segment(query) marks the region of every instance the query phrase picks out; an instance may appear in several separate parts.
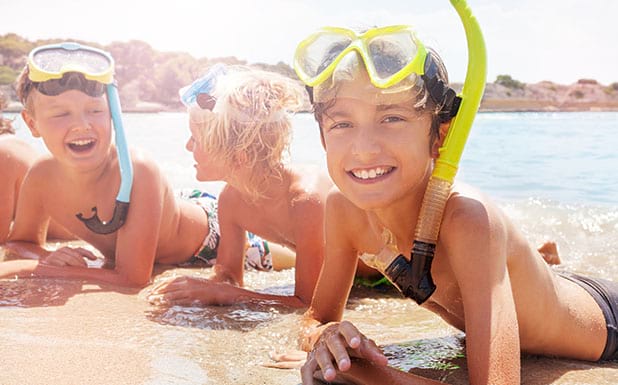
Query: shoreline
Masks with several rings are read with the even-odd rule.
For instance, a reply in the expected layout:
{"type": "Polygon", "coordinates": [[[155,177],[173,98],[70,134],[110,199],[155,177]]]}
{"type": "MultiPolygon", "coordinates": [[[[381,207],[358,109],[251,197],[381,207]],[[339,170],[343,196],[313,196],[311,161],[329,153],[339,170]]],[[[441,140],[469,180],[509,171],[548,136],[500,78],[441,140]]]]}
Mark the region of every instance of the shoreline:
{"type": "MultiPolygon", "coordinates": [[[[618,82],[607,85],[603,85],[592,79],[581,79],[569,86],[546,81],[526,84],[517,82],[504,84],[495,82],[486,83],[483,98],[478,112],[618,112],[618,82]]],[[[186,109],[175,101],[168,103],[138,100],[132,100],[127,103],[126,99],[122,105],[123,112],[136,113],[181,112],[186,109]]],[[[0,89],[8,98],[8,105],[4,112],[20,113],[22,107],[21,103],[17,101],[12,85],[0,85],[0,89]]],[[[460,95],[464,86],[460,83],[454,83],[450,86],[460,95]]],[[[311,106],[307,98],[304,108],[300,112],[311,112],[311,106]]],[[[120,94],[124,92],[121,87],[120,94]]]]}
{"type": "MultiPolygon", "coordinates": [[[[537,101],[530,101],[526,103],[512,103],[514,104],[505,103],[501,100],[493,100],[487,103],[482,102],[478,112],[481,113],[501,113],[506,112],[519,113],[542,112],[555,112],[559,113],[578,112],[618,112],[618,102],[614,105],[596,105],[592,104],[588,105],[559,107],[554,105],[541,103],[537,101]]],[[[163,106],[158,108],[150,106],[145,108],[136,107],[132,108],[123,108],[123,113],[140,114],[172,112],[184,112],[185,108],[170,108],[163,106]]],[[[12,103],[1,112],[19,114],[23,106],[19,103],[12,103]]],[[[313,113],[308,108],[300,111],[300,113],[313,113]]]]}

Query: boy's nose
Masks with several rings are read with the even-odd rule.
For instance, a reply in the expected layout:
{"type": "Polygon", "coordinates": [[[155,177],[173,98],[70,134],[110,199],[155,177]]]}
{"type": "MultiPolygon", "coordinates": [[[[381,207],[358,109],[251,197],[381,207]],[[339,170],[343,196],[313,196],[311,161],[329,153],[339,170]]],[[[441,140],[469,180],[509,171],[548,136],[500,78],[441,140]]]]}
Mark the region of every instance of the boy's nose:
{"type": "Polygon", "coordinates": [[[84,130],[91,130],[93,126],[93,124],[88,114],[84,113],[74,114],[73,124],[75,127],[84,130]]]}
{"type": "Polygon", "coordinates": [[[193,152],[194,145],[194,141],[193,137],[190,137],[187,141],[185,147],[187,151],[192,152],[193,152]]]}
{"type": "Polygon", "coordinates": [[[379,143],[379,139],[376,132],[370,128],[359,130],[353,139],[352,148],[352,154],[362,159],[366,158],[370,158],[380,153],[381,147],[379,143]]]}

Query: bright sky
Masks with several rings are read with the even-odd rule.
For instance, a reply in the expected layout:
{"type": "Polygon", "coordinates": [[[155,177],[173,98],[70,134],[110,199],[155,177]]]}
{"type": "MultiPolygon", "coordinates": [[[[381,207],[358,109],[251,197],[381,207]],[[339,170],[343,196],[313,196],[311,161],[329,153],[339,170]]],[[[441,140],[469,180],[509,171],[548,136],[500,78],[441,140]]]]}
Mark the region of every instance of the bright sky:
{"type": "MultiPolygon", "coordinates": [[[[436,48],[445,61],[452,81],[462,81],[465,77],[467,53],[463,27],[449,1],[438,0],[179,0],[162,2],[150,0],[112,0],[92,2],[85,0],[0,0],[0,34],[13,32],[31,40],[45,38],[71,38],[107,44],[114,41],[143,40],[159,51],[185,51],[196,57],[234,56],[252,62],[276,63],[282,61],[290,64],[296,44],[314,30],[325,25],[363,27],[396,24],[412,24],[425,44],[436,48]]],[[[488,80],[493,82],[498,74],[508,74],[518,80],[530,83],[546,80],[569,84],[581,78],[593,78],[604,84],[618,82],[618,31],[615,27],[618,15],[618,0],[467,0],[483,29],[488,51],[488,80]]]]}

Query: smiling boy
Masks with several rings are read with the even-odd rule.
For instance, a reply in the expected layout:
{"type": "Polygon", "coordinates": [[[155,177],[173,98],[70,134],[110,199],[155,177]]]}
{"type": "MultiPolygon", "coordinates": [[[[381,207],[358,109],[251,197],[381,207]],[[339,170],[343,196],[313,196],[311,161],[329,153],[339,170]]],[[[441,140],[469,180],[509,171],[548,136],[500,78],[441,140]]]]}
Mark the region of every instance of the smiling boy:
{"type": "MultiPolygon", "coordinates": [[[[144,286],[149,283],[155,262],[163,264],[177,264],[191,260],[209,234],[208,216],[201,207],[186,200],[176,199],[171,186],[154,162],[138,151],[131,151],[131,163],[134,176],[130,198],[130,207],[123,226],[107,235],[92,231],[77,217],[76,213],[89,213],[94,205],[102,218],[111,218],[115,208],[115,196],[120,184],[119,156],[113,143],[111,115],[104,83],[88,78],[101,69],[82,70],[90,64],[78,61],[85,56],[71,55],[75,49],[106,56],[94,48],[71,44],[50,47],[61,51],[64,56],[58,57],[63,69],[45,79],[31,79],[35,64],[30,60],[18,79],[17,86],[18,95],[24,106],[22,117],[34,137],[42,138],[50,153],[36,162],[25,177],[16,211],[15,222],[6,247],[12,258],[21,258],[0,264],[0,276],[46,276],[92,280],[124,286],[144,286]],[[48,225],[52,219],[78,238],[95,247],[105,258],[105,268],[88,268],[85,259],[96,259],[95,254],[84,248],[66,246],[52,252],[44,248],[48,225]]],[[[104,70],[113,74],[113,60],[111,66],[104,70]]]]}
{"type": "MultiPolygon", "coordinates": [[[[334,28],[316,33],[301,44],[296,59],[298,75],[311,87],[314,108],[326,154],[329,173],[338,189],[329,195],[326,205],[325,226],[326,248],[325,259],[311,305],[303,320],[302,347],[310,353],[301,371],[304,384],[312,384],[314,377],[360,384],[433,384],[437,382],[390,368],[380,349],[349,322],[341,321],[358,260],[381,261],[382,256],[409,255],[405,250],[411,250],[421,206],[439,151],[458,106],[448,96],[448,80],[444,66],[437,53],[423,48],[411,32],[402,27],[383,27],[357,35],[352,31],[334,28]],[[406,63],[418,57],[423,65],[421,74],[408,69],[404,76],[388,85],[377,87],[405,71],[401,66],[392,72],[376,70],[385,63],[406,63]],[[324,50],[315,49],[325,38],[342,44],[323,45],[324,50]],[[368,45],[377,42],[371,49],[349,49],[368,45]]],[[[618,334],[616,327],[618,311],[618,284],[574,275],[557,275],[544,261],[499,207],[480,191],[456,182],[447,197],[432,264],[419,275],[428,282],[423,293],[411,295],[417,302],[466,334],[466,355],[470,382],[474,384],[520,384],[520,352],[592,361],[617,358],[618,334]]]]}

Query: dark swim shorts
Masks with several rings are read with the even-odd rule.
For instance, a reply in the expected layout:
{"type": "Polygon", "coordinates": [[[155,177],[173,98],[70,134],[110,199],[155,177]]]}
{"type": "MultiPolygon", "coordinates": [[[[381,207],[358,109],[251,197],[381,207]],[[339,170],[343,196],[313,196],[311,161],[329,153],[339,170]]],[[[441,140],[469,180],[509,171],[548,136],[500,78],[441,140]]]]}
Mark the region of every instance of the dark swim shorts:
{"type": "Polygon", "coordinates": [[[599,361],[614,361],[618,359],[618,283],[606,280],[589,278],[574,274],[563,274],[561,276],[579,285],[589,293],[599,305],[605,317],[607,328],[607,339],[605,348],[599,361]]]}

